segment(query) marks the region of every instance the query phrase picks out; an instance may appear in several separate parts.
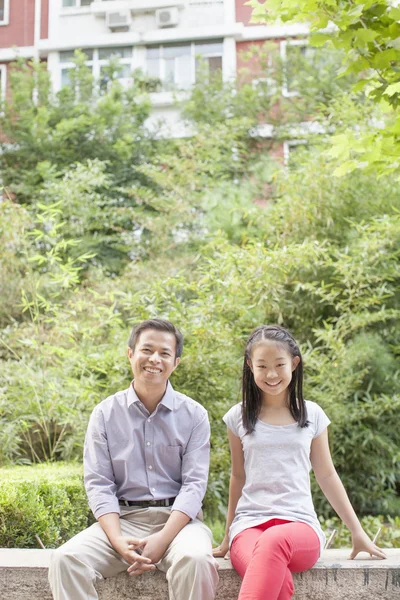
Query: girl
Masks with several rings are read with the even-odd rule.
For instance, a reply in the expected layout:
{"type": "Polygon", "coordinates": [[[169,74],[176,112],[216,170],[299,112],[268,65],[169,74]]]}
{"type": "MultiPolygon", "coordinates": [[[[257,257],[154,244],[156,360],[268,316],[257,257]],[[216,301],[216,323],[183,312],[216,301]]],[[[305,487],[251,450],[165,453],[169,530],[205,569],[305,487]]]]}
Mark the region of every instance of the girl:
{"type": "Polygon", "coordinates": [[[245,352],[242,386],[243,390],[243,401],[229,410],[223,418],[227,425],[232,461],[226,531],[223,541],[214,551],[214,556],[225,556],[230,546],[230,561],[243,580],[238,600],[290,600],[294,591],[291,573],[309,569],[316,563],[325,544],[325,538],[314,510],[311,496],[309,474],[311,467],[325,496],[351,532],[353,547],[350,558],[354,558],[361,550],[381,558],[386,558],[385,554],[373,543],[362,529],[332,462],[328,444],[327,426],[331,423],[323,410],[314,402],[304,400],[302,391],[303,371],[302,357],[297,343],[288,331],[278,326],[260,326],[250,335],[245,352]]]}

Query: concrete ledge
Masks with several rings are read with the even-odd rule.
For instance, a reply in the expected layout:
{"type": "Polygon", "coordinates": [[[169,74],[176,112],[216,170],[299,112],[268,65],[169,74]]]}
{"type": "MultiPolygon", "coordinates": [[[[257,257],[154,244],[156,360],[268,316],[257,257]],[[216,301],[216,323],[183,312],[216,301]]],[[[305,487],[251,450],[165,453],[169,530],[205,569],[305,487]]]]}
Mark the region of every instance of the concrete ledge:
{"type": "MultiPolygon", "coordinates": [[[[383,561],[372,558],[365,554],[353,561],[347,560],[350,549],[326,550],[320,560],[311,571],[294,575],[296,589],[295,600],[374,600],[400,600],[400,549],[385,549],[389,559],[383,561]]],[[[0,549],[0,600],[53,600],[47,581],[47,571],[52,550],[40,550],[0,549]]],[[[168,594],[165,576],[160,572],[145,574],[138,578],[129,578],[125,573],[98,583],[97,588],[100,600],[168,600],[168,594]]],[[[229,561],[219,559],[220,569],[220,580],[216,600],[236,600],[240,587],[240,578],[234,571],[229,561]]]]}

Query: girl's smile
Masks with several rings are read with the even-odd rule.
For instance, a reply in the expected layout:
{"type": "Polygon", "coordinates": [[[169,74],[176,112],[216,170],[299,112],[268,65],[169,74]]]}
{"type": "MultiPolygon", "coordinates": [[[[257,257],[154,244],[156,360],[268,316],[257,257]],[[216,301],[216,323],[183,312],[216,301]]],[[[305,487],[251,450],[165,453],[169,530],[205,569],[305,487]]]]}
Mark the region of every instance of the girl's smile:
{"type": "Polygon", "coordinates": [[[278,386],[279,384],[280,386],[281,381],[279,381],[275,383],[270,382],[266,381],[265,384],[269,386],[274,388],[278,386]]]}

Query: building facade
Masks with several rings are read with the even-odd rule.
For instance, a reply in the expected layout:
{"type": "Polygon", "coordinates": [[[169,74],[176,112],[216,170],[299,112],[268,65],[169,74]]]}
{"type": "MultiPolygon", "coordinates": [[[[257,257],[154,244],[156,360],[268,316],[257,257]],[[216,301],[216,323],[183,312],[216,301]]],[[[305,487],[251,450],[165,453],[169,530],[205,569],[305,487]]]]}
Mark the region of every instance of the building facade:
{"type": "Polygon", "coordinates": [[[9,0],[0,0],[0,92],[6,94],[8,65],[18,55],[27,59],[36,57],[47,62],[54,89],[58,90],[69,82],[70,71],[74,68],[73,57],[75,49],[81,48],[87,56],[87,63],[100,86],[107,83],[106,67],[112,57],[118,57],[121,67],[119,75],[122,84],[130,85],[132,71],[138,68],[161,81],[160,90],[152,95],[154,121],[163,122],[173,135],[180,135],[180,120],[178,111],[174,105],[174,89],[186,90],[195,82],[199,71],[200,57],[209,70],[221,70],[224,81],[234,77],[241,65],[240,53],[251,45],[263,43],[267,40],[275,40],[284,52],[292,40],[303,39],[308,32],[305,26],[276,27],[250,24],[251,8],[244,5],[246,0],[9,0]]]}

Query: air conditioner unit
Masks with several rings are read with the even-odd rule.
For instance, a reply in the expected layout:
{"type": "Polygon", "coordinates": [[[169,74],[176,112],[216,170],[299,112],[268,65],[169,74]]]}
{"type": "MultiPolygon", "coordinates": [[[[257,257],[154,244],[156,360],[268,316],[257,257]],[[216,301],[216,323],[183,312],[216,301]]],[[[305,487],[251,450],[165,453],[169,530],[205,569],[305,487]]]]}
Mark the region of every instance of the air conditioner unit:
{"type": "Polygon", "coordinates": [[[106,13],[106,21],[107,27],[112,30],[117,29],[129,28],[131,21],[131,16],[129,11],[125,11],[123,12],[110,12],[106,13]]]}
{"type": "Polygon", "coordinates": [[[156,24],[159,28],[163,28],[177,26],[179,22],[179,12],[177,7],[173,7],[169,8],[159,9],[155,11],[156,24]]]}

